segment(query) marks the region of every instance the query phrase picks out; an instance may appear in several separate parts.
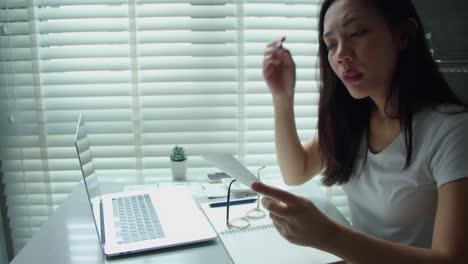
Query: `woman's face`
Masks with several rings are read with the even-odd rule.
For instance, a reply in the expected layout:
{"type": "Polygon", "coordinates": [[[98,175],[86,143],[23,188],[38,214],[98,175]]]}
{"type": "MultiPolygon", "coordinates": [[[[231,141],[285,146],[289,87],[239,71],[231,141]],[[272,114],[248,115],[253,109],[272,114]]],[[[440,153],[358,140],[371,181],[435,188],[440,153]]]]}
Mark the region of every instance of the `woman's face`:
{"type": "Polygon", "coordinates": [[[359,99],[369,97],[380,100],[385,99],[392,80],[395,67],[400,49],[399,35],[391,31],[384,19],[374,8],[362,0],[337,0],[329,9],[325,15],[323,39],[328,49],[328,60],[333,70],[345,85],[349,92],[354,98],[359,99]]]}

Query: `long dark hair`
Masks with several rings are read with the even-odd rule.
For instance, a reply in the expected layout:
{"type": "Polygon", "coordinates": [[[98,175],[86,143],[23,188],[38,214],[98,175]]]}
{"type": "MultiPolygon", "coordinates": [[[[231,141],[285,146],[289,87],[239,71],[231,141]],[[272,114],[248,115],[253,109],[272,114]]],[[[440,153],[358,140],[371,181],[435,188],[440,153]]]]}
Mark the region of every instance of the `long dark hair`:
{"type": "MultiPolygon", "coordinates": [[[[383,16],[391,30],[403,30],[409,18],[414,19],[418,26],[417,32],[408,42],[407,48],[400,53],[392,83],[386,98],[385,111],[387,116],[399,119],[401,130],[404,135],[407,155],[404,170],[410,166],[412,154],[412,122],[413,114],[427,107],[435,108],[442,104],[454,104],[466,107],[452,91],[439,70],[430,53],[425,40],[423,26],[414,6],[410,0],[366,0],[383,16]]],[[[367,155],[370,113],[374,103],[368,98],[357,100],[351,96],[328,62],[328,51],[323,39],[325,14],[336,0],[325,0],[321,7],[319,22],[319,37],[320,89],[318,128],[319,146],[322,157],[323,182],[326,186],[345,183],[349,180],[356,167],[357,157],[364,155],[364,162],[366,161],[367,155]],[[360,153],[363,142],[367,147],[365,153],[360,153]]]]}

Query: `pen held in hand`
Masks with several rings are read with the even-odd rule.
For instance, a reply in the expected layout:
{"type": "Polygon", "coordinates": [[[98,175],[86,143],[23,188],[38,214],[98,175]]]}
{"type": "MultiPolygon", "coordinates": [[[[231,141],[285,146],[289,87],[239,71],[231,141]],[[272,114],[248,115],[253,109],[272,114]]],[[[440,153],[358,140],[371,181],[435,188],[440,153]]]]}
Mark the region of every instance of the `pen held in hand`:
{"type": "Polygon", "coordinates": [[[284,35],[280,40],[275,41],[275,47],[278,48],[282,47],[283,43],[285,42],[286,38],[284,35]]]}

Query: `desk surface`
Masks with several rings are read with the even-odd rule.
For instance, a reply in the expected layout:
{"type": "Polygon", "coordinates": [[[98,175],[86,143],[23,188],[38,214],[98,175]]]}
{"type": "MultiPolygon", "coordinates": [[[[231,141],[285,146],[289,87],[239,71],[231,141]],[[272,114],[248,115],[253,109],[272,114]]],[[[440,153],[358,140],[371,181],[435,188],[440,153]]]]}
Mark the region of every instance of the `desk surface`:
{"type": "MultiPolygon", "coordinates": [[[[15,264],[34,263],[60,264],[73,263],[161,263],[169,264],[174,263],[194,264],[199,263],[217,263],[231,263],[230,259],[219,239],[207,242],[153,251],[114,258],[106,258],[102,253],[98,240],[83,183],[80,183],[56,211],[45,225],[41,229],[19,253],[11,263],[15,264]]],[[[295,188],[294,192],[303,195],[307,193],[316,206],[334,220],[346,224],[346,220],[340,213],[327,199],[315,183],[310,182],[300,187],[295,188]]],[[[122,186],[115,185],[108,188],[114,191],[122,186]]]]}

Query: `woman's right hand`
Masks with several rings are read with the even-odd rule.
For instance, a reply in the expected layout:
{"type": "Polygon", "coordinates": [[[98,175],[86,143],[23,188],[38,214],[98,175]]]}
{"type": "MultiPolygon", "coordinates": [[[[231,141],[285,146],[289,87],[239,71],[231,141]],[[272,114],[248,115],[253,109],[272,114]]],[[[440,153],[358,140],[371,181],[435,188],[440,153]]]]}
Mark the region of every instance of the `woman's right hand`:
{"type": "Polygon", "coordinates": [[[289,51],[283,48],[282,44],[286,38],[284,37],[279,41],[273,41],[269,43],[265,49],[263,64],[263,72],[264,78],[273,96],[281,96],[286,95],[292,98],[294,94],[294,90],[296,78],[295,64],[289,51]]]}

